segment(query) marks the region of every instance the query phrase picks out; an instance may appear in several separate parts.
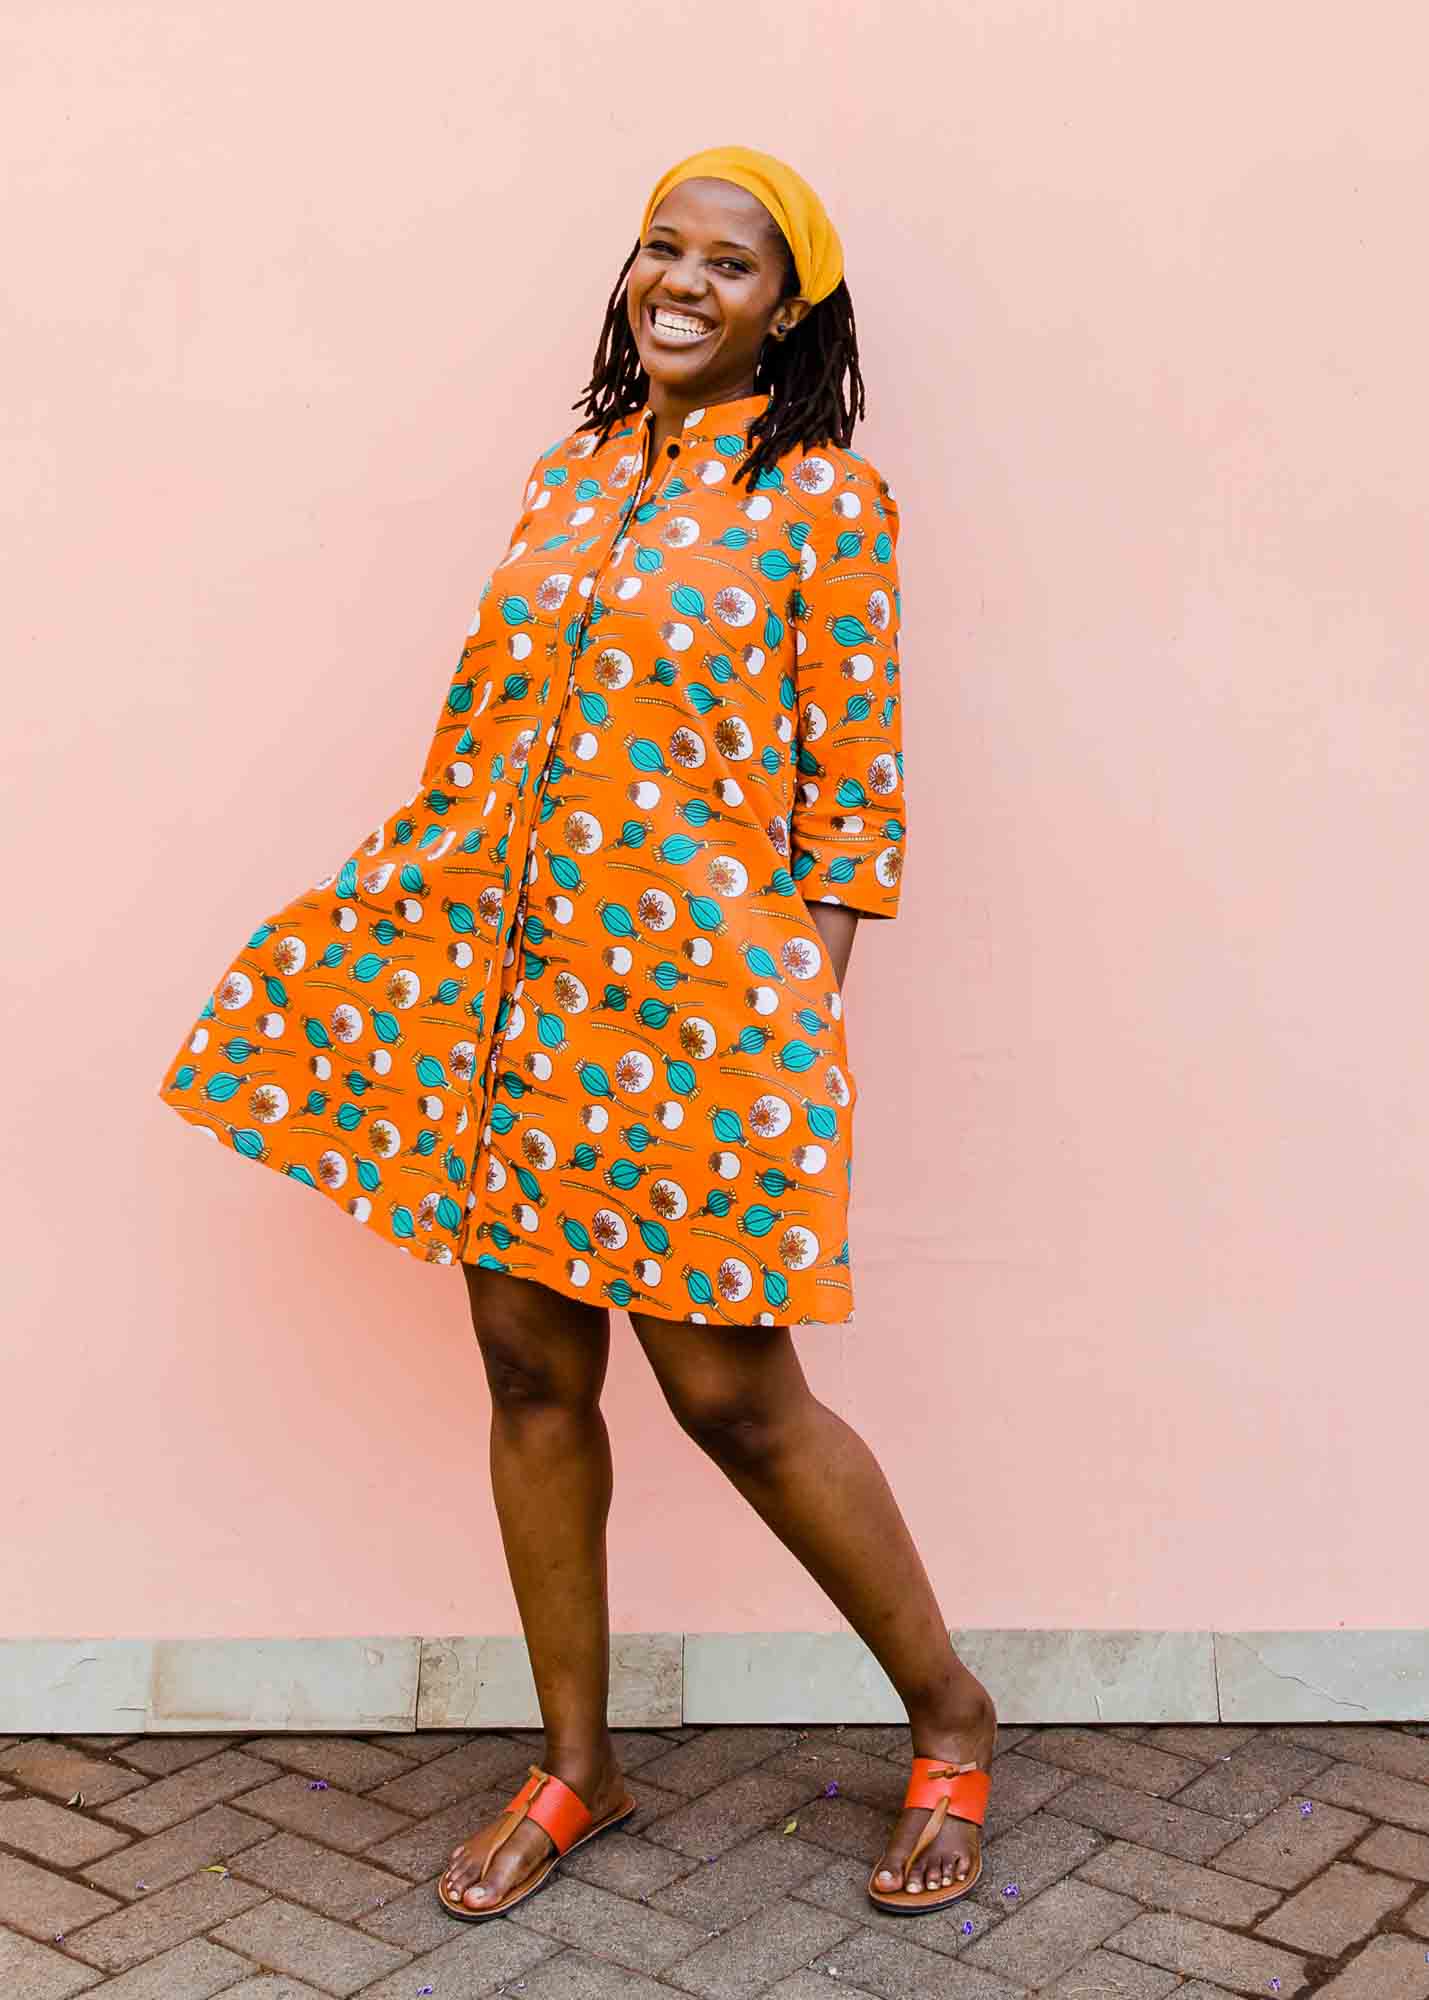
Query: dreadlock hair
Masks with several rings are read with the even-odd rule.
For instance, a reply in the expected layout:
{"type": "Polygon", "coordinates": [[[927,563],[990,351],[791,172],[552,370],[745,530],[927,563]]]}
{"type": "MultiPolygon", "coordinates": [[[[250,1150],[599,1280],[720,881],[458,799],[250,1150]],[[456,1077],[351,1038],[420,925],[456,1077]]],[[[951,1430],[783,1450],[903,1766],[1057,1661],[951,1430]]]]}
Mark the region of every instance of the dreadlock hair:
{"type": "MultiPolygon", "coordinates": [[[[783,454],[795,448],[809,449],[830,441],[846,447],[865,408],[852,299],[842,278],[835,289],[815,305],[782,340],[766,335],[756,366],[753,393],[770,392],[769,405],[749,426],[751,450],[732,482],[746,479],[750,491],[783,454]]],[[[650,382],[629,323],[625,279],[640,247],[638,239],[621,269],[607,306],[588,386],[572,406],[588,412],[578,430],[595,430],[602,445],[619,419],[639,411],[649,399],[650,382]]],[[[787,242],[783,237],[784,272],[779,301],[799,295],[798,274],[787,242]]]]}

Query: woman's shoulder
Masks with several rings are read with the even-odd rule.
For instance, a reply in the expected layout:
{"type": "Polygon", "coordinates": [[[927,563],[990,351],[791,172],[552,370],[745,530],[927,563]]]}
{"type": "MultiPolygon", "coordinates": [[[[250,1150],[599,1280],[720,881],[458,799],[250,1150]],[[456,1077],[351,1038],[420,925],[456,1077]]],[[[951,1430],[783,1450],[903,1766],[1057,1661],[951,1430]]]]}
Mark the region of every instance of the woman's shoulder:
{"type": "Polygon", "coordinates": [[[600,426],[570,424],[558,430],[540,446],[531,462],[527,485],[563,485],[568,478],[580,476],[580,468],[599,453],[603,463],[613,456],[618,459],[629,450],[635,434],[635,417],[627,415],[617,418],[602,437],[600,426]]]}
{"type": "Polygon", "coordinates": [[[898,505],[893,485],[878,463],[853,446],[828,440],[810,447],[796,447],[787,460],[786,478],[805,501],[823,502],[834,515],[855,516],[866,508],[875,518],[897,524],[898,505]]]}
{"type": "Polygon", "coordinates": [[[545,434],[544,441],[540,441],[541,434],[537,433],[538,442],[533,448],[532,466],[539,467],[571,458],[572,454],[587,455],[596,448],[598,442],[595,432],[583,431],[573,424],[561,428],[558,421],[545,434]]]}
{"type": "Polygon", "coordinates": [[[599,441],[594,432],[569,426],[547,435],[546,441],[533,445],[521,492],[523,514],[534,506],[543,489],[548,489],[554,496],[572,480],[580,478],[580,465],[598,449],[599,441]]]}

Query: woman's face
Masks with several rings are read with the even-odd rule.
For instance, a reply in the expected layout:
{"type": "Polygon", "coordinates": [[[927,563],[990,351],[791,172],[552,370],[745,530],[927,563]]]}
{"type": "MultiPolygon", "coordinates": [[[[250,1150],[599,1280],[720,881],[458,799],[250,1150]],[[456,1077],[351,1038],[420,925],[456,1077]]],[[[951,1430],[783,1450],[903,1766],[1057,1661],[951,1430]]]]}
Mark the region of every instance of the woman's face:
{"type": "Polygon", "coordinates": [[[627,277],[627,312],[639,355],[653,389],[689,407],[751,394],[759,351],[767,334],[791,329],[810,308],[803,299],[780,300],[786,265],[784,238],[766,208],[747,190],[717,178],[692,178],[674,186],[657,207],[627,277]]]}

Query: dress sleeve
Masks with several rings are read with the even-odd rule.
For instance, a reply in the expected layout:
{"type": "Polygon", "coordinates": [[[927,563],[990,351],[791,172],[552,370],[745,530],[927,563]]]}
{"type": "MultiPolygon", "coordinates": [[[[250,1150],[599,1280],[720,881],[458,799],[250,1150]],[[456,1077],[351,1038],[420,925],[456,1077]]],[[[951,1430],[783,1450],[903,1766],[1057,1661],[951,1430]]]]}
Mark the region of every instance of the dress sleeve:
{"type": "Polygon", "coordinates": [[[905,840],[899,634],[901,607],[896,551],[899,529],[898,506],[889,485],[864,461],[867,484],[837,487],[828,513],[809,534],[815,558],[800,581],[801,614],[796,631],[796,785],[790,821],[791,872],[806,902],[838,902],[869,916],[893,917],[898,911],[905,840]],[[862,499],[861,512],[845,512],[850,492],[862,499]]]}

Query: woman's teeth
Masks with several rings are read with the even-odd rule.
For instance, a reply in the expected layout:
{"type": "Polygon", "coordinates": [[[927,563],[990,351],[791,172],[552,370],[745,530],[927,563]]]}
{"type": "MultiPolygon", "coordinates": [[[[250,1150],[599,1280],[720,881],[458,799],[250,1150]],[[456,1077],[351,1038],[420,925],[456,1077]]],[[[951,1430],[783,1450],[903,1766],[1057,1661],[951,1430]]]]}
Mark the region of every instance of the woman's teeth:
{"type": "Polygon", "coordinates": [[[651,314],[655,330],[665,337],[674,340],[693,342],[704,338],[711,329],[700,321],[654,309],[651,314]]]}

